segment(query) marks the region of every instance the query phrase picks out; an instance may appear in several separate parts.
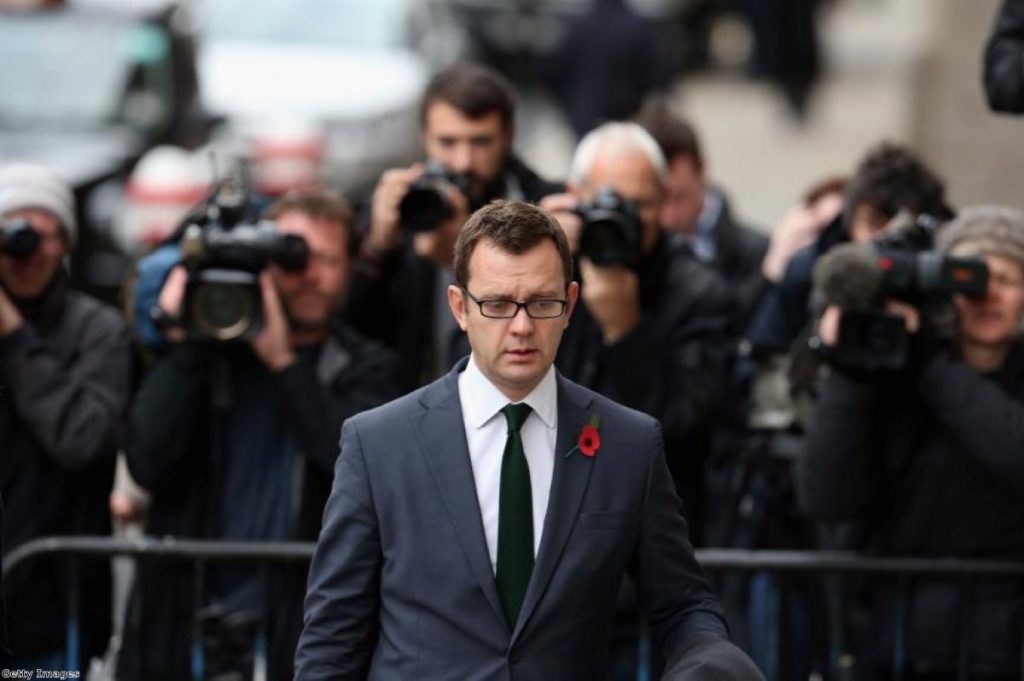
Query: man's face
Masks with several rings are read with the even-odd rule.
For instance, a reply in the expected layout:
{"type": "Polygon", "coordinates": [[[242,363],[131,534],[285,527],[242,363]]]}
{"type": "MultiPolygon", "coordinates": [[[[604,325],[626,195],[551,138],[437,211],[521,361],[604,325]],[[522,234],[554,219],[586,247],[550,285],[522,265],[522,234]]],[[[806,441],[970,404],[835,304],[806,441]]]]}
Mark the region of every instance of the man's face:
{"type": "Polygon", "coordinates": [[[688,235],[693,234],[697,220],[703,207],[706,188],[703,171],[698,168],[693,158],[688,156],[676,156],[671,162],[666,182],[667,193],[661,213],[660,223],[668,230],[688,235]]]}
{"type": "Polygon", "coordinates": [[[27,259],[19,260],[6,255],[0,255],[0,282],[10,295],[15,298],[28,300],[38,298],[46,289],[69,250],[65,235],[57,218],[47,211],[36,209],[25,209],[9,213],[3,216],[5,220],[21,218],[28,220],[40,237],[40,247],[27,259]]]}
{"type": "Polygon", "coordinates": [[[973,299],[962,296],[954,296],[954,301],[960,320],[960,335],[963,340],[972,344],[990,347],[1006,346],[1013,342],[1019,331],[1024,311],[1024,267],[1016,261],[1001,256],[987,255],[984,259],[989,269],[990,275],[987,293],[983,298],[973,299]]]}
{"type": "Polygon", "coordinates": [[[513,401],[523,399],[542,379],[554,361],[558,346],[578,296],[578,286],[574,281],[567,287],[558,251],[551,239],[545,239],[526,253],[515,255],[499,249],[489,239],[477,243],[468,263],[468,292],[480,300],[508,300],[522,302],[543,299],[569,300],[566,311],[561,317],[545,319],[531,319],[521,307],[513,319],[496,319],[482,316],[479,306],[456,286],[449,287],[449,304],[460,326],[467,334],[477,365],[485,376],[513,401]]]}
{"type": "Polygon", "coordinates": [[[460,111],[443,100],[437,100],[430,104],[426,111],[422,139],[426,157],[439,162],[452,171],[469,176],[468,198],[473,205],[481,200],[487,186],[499,176],[508,154],[512,140],[512,130],[504,125],[498,111],[489,113],[477,119],[468,118],[460,111]]]}
{"type": "Polygon", "coordinates": [[[889,224],[889,218],[869,204],[863,203],[857,205],[853,211],[852,220],[849,230],[852,241],[856,243],[865,243],[881,235],[889,224]]]}
{"type": "Polygon", "coordinates": [[[326,327],[339,307],[347,290],[349,267],[349,259],[346,247],[347,228],[329,220],[316,219],[299,212],[287,212],[276,219],[278,232],[301,235],[308,244],[310,255],[306,268],[299,272],[289,272],[277,266],[270,269],[292,328],[299,330],[318,330],[326,327]]]}
{"type": "Polygon", "coordinates": [[[664,187],[655,170],[645,154],[640,150],[614,151],[600,149],[596,154],[590,170],[582,186],[573,188],[573,192],[586,201],[591,201],[599,187],[608,186],[637,207],[641,221],[641,251],[648,254],[655,246],[660,228],[659,221],[664,201],[664,187]]]}

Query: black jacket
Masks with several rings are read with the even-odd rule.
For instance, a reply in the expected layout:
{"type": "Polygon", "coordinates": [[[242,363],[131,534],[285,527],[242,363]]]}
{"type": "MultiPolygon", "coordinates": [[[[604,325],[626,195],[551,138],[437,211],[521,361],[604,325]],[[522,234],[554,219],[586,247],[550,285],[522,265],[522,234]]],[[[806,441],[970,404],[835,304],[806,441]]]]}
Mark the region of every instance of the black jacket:
{"type": "Polygon", "coordinates": [[[729,287],[736,301],[738,327],[744,329],[759,301],[766,282],[762,274],[761,265],[769,245],[768,237],[755,229],[737,222],[731,212],[728,202],[723,195],[722,209],[714,228],[716,251],[713,267],[722,275],[729,287]]]}
{"type": "MultiPolygon", "coordinates": [[[[11,655],[8,645],[7,623],[6,610],[4,605],[2,572],[0,572],[0,664],[3,668],[8,669],[12,666],[11,655]]],[[[0,498],[0,527],[2,527],[3,521],[3,507],[2,498],[0,498]]],[[[2,534],[0,534],[0,555],[3,555],[3,547],[2,534]]]]}
{"type": "Polygon", "coordinates": [[[1006,113],[1024,113],[1024,0],[1004,0],[995,22],[985,50],[984,63],[984,86],[990,108],[995,111],[1006,113]]]}
{"type": "MultiPolygon", "coordinates": [[[[130,395],[132,355],[127,327],[115,309],[83,294],[68,290],[62,269],[42,298],[21,310],[27,322],[20,330],[0,340],[0,441],[4,449],[0,461],[0,490],[6,507],[3,522],[4,550],[9,551],[30,540],[51,535],[109,535],[108,496],[112,487],[115,456],[123,435],[123,422],[130,395]]],[[[10,629],[10,645],[16,659],[62,650],[65,644],[68,577],[65,561],[45,559],[12,574],[4,584],[10,629]]],[[[82,651],[84,659],[105,649],[110,629],[110,571],[100,561],[83,563],[79,582],[82,589],[82,651]]]]}
{"type": "MultiPolygon", "coordinates": [[[[213,416],[210,375],[218,368],[216,352],[252,354],[246,346],[208,348],[183,343],[158,360],[143,383],[133,408],[126,454],[133,477],[154,495],[147,525],[147,534],[218,539],[221,496],[221,461],[213,455],[213,432],[221,420],[213,416]]],[[[289,428],[301,454],[293,479],[280,481],[297,492],[289,518],[291,540],[316,540],[324,505],[330,490],[341,425],[349,416],[397,397],[396,360],[390,352],[337,323],[314,365],[298,362],[279,374],[280,388],[285,393],[289,428]]],[[[180,679],[189,677],[189,639],[194,597],[191,566],[142,561],[139,565],[138,582],[129,611],[126,638],[119,671],[124,678],[180,679]]],[[[271,678],[290,678],[293,650],[300,629],[306,566],[300,565],[271,570],[273,600],[269,658],[271,678]]],[[[267,371],[254,356],[248,366],[255,371],[267,371]]],[[[238,499],[238,513],[246,513],[246,499],[238,499]]]]}
{"type": "MultiPolygon", "coordinates": [[[[467,347],[462,333],[455,330],[444,347],[437,347],[434,330],[437,305],[445,304],[437,292],[439,272],[436,266],[418,257],[413,250],[411,238],[407,238],[403,247],[379,260],[374,260],[364,254],[357,258],[354,277],[344,317],[358,331],[381,342],[398,353],[400,360],[400,378],[402,390],[409,391],[431,381],[440,374],[436,369],[439,364],[447,369],[464,354],[467,347]]],[[[505,172],[514,178],[525,201],[537,202],[545,196],[565,190],[563,185],[545,181],[514,156],[507,160],[505,172]]]]}
{"type": "Polygon", "coordinates": [[[601,330],[582,303],[577,305],[555,362],[565,376],[618,402],[658,418],[664,431],[666,453],[693,535],[699,536],[703,468],[709,446],[710,429],[725,399],[735,346],[732,300],[722,278],[684,249],[670,250],[664,238],[639,266],[642,318],[637,328],[613,345],[604,345],[601,330]]]}
{"type": "MultiPolygon", "coordinates": [[[[796,468],[797,491],[803,507],[812,517],[829,522],[855,521],[862,526],[866,549],[887,555],[1023,560],[1024,554],[1024,368],[1024,346],[1015,346],[1000,372],[984,376],[947,353],[937,353],[918,370],[895,376],[857,379],[835,372],[826,379],[808,438],[806,451],[796,468]]],[[[975,589],[976,600],[968,623],[973,629],[971,660],[974,673],[1019,673],[1023,589],[1019,583],[980,582],[975,589]]],[[[962,618],[959,584],[925,579],[914,581],[908,613],[907,659],[911,666],[928,665],[937,670],[956,670],[958,623],[962,618]]],[[[890,657],[895,602],[892,592],[876,584],[873,591],[872,652],[882,659],[890,657]]]]}

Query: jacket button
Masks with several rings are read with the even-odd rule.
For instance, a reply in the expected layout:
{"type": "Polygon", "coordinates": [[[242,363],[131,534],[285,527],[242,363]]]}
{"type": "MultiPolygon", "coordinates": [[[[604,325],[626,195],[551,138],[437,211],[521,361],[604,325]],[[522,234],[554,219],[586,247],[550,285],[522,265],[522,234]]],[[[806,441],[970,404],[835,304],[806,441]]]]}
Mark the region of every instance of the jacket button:
{"type": "Polygon", "coordinates": [[[521,652],[517,650],[513,650],[509,652],[508,659],[511,664],[517,664],[521,661],[522,657],[521,652]]]}

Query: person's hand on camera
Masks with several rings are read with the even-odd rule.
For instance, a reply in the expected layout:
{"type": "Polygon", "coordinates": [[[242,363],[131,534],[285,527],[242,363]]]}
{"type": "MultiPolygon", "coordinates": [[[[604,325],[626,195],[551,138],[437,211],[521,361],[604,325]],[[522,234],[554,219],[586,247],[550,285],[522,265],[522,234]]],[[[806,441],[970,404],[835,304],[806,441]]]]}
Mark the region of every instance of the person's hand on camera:
{"type": "Polygon", "coordinates": [[[293,363],[296,358],[292,348],[289,327],[283,305],[274,285],[272,275],[265,269],[260,275],[260,284],[263,303],[263,325],[260,331],[250,342],[255,353],[268,368],[275,372],[282,371],[293,363]]]}
{"type": "MultiPolygon", "coordinates": [[[[158,297],[157,306],[164,317],[171,320],[181,320],[186,286],[188,279],[188,273],[184,266],[178,265],[171,269],[158,297]]],[[[162,327],[163,336],[170,342],[175,343],[183,341],[186,335],[184,329],[179,325],[162,327]]]]}
{"type": "Polygon", "coordinates": [[[635,272],[623,266],[598,267],[587,258],[581,258],[579,266],[582,282],[581,295],[588,311],[600,327],[602,331],[604,342],[609,345],[619,341],[639,324],[641,315],[638,278],[635,272]]]}
{"type": "Polygon", "coordinates": [[[0,337],[11,335],[19,329],[20,329],[24,322],[22,315],[4,289],[0,286],[0,337]]]}
{"type": "Polygon", "coordinates": [[[420,257],[439,266],[450,267],[454,260],[454,246],[461,230],[469,215],[469,200],[455,185],[447,184],[445,188],[446,196],[452,211],[452,217],[442,223],[435,229],[429,231],[419,232],[414,236],[413,244],[415,253],[420,257]]]}
{"type": "Polygon", "coordinates": [[[575,195],[568,193],[546,195],[539,203],[539,207],[553,215],[565,233],[571,252],[577,253],[583,225],[582,219],[576,214],[575,210],[579,204],[579,200],[575,195]]]}
{"type": "Polygon", "coordinates": [[[402,200],[408,192],[411,185],[422,175],[424,168],[422,164],[414,164],[408,168],[387,170],[382,175],[374,191],[372,199],[372,217],[370,230],[365,246],[375,253],[384,253],[397,249],[402,242],[402,228],[399,207],[402,200]]]}
{"type": "MultiPolygon", "coordinates": [[[[842,314],[841,309],[835,305],[829,305],[824,311],[818,321],[818,336],[824,346],[833,347],[838,344],[842,314]]],[[[917,333],[921,325],[920,312],[910,304],[890,299],[886,301],[885,310],[892,314],[898,315],[903,318],[906,331],[910,334],[917,333]]]]}

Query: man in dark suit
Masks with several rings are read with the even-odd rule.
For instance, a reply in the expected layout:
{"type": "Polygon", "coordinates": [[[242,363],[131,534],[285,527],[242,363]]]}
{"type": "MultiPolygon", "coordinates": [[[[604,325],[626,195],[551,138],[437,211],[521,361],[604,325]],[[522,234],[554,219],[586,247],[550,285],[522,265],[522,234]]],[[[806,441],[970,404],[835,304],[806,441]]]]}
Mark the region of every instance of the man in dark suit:
{"type": "Polygon", "coordinates": [[[346,421],[333,486],[309,579],[304,628],[296,654],[296,679],[606,679],[609,639],[616,596],[627,572],[634,581],[655,642],[673,667],[674,678],[761,678],[747,658],[728,642],[721,609],[695,561],[664,457],[660,428],[654,419],[620,406],[557,375],[552,362],[578,296],[565,234],[550,214],[524,203],[497,201],[475,213],[461,230],[455,251],[455,284],[448,289],[448,304],[473,349],[450,373],[419,391],[346,421]]]}

